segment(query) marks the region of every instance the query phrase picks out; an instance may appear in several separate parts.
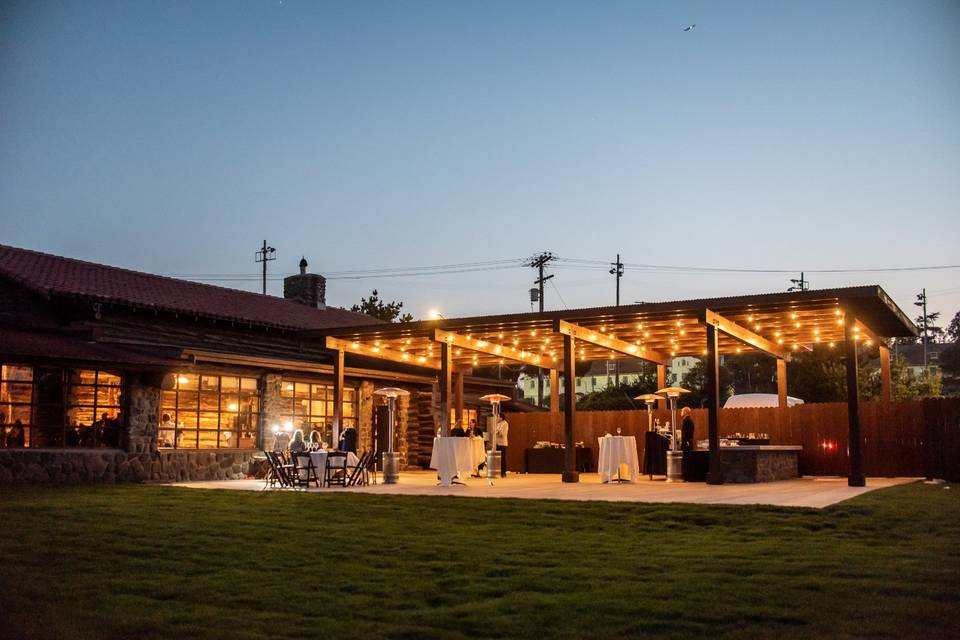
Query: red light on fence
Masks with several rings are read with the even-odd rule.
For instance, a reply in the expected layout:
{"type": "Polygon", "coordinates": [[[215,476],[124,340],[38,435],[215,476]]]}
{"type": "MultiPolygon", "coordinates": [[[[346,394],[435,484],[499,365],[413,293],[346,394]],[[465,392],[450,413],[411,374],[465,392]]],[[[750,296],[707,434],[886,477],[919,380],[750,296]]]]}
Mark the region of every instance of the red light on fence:
{"type": "Polygon", "coordinates": [[[825,440],[821,442],[821,447],[824,451],[829,452],[833,452],[837,450],[838,446],[837,442],[825,440]]]}

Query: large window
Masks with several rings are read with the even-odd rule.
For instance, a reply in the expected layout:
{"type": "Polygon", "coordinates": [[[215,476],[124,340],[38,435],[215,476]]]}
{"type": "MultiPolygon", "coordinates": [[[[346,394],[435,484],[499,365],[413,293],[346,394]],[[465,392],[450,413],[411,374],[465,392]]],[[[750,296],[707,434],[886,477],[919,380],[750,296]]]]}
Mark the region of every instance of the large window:
{"type": "Polygon", "coordinates": [[[32,423],[33,384],[33,371],[32,367],[6,364],[0,364],[0,447],[20,447],[29,446],[32,423]]]}
{"type": "Polygon", "coordinates": [[[175,376],[174,388],[162,392],[159,446],[191,449],[202,448],[256,448],[259,442],[258,431],[260,407],[257,379],[235,376],[196,374],[183,373],[175,376]]]}
{"type": "Polygon", "coordinates": [[[93,370],[73,370],[68,373],[66,416],[67,416],[67,427],[63,443],[68,446],[95,447],[99,446],[117,448],[122,447],[121,397],[122,381],[120,376],[103,371],[93,370]]]}
{"type": "MultiPolygon", "coordinates": [[[[305,438],[309,438],[310,431],[317,431],[322,441],[332,445],[332,432],[334,397],[332,385],[316,384],[284,379],[281,388],[281,396],[284,400],[281,416],[283,423],[280,427],[289,432],[295,429],[302,429],[305,438]]],[[[357,427],[357,389],[345,386],[343,392],[342,415],[341,428],[357,427]]]]}

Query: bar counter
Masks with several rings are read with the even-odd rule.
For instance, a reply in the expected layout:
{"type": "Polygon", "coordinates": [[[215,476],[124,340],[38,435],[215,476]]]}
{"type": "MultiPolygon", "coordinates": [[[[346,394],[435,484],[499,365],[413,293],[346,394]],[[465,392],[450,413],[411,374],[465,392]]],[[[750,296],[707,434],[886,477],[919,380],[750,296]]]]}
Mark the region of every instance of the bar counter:
{"type": "MultiPolygon", "coordinates": [[[[721,446],[719,450],[721,469],[724,483],[748,483],[765,482],[790,479],[799,477],[798,467],[799,457],[802,447],[797,445],[747,445],[745,446],[721,446]]],[[[684,473],[686,481],[705,481],[709,463],[709,451],[699,449],[684,452],[684,473]]]]}

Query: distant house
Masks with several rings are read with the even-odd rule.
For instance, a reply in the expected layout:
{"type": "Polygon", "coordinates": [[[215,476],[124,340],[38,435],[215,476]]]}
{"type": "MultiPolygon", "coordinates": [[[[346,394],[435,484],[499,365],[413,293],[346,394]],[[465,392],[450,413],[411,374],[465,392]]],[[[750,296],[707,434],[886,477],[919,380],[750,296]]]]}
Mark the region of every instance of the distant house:
{"type": "MultiPolygon", "coordinates": [[[[592,361],[590,367],[584,375],[576,377],[576,390],[578,395],[600,391],[614,385],[617,377],[616,370],[617,360],[592,361]]],[[[672,358],[667,373],[667,382],[671,385],[680,384],[683,378],[700,359],[694,357],[687,356],[672,358]]],[[[643,365],[641,360],[629,359],[631,360],[620,360],[620,368],[619,379],[621,384],[633,384],[639,381],[643,365]]],[[[535,376],[522,375],[518,381],[518,387],[525,399],[532,399],[535,403],[537,395],[537,382],[535,376]]],[[[545,382],[545,397],[549,396],[549,389],[545,382]]]]}
{"type": "MultiPolygon", "coordinates": [[[[915,378],[922,377],[924,372],[924,346],[920,344],[898,344],[891,348],[891,355],[895,357],[900,356],[906,360],[909,370],[915,378]]],[[[940,353],[950,345],[946,343],[927,343],[927,370],[930,375],[935,375],[940,372],[940,353]]]]}

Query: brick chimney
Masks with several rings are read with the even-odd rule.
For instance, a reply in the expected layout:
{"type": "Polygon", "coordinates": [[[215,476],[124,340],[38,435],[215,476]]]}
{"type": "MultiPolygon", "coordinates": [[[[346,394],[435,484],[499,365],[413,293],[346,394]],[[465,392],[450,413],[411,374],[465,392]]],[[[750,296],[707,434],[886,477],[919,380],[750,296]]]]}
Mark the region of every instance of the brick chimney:
{"type": "Polygon", "coordinates": [[[300,274],[284,278],[284,298],[321,310],[326,309],[325,294],[326,281],[323,275],[307,273],[308,262],[303,257],[299,264],[300,274]]]}

